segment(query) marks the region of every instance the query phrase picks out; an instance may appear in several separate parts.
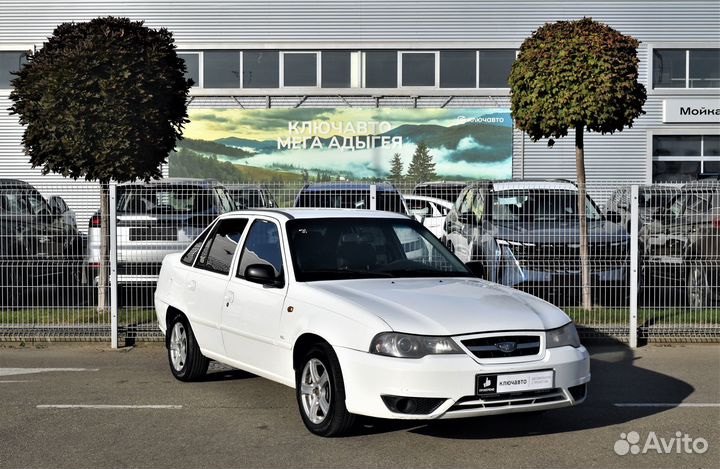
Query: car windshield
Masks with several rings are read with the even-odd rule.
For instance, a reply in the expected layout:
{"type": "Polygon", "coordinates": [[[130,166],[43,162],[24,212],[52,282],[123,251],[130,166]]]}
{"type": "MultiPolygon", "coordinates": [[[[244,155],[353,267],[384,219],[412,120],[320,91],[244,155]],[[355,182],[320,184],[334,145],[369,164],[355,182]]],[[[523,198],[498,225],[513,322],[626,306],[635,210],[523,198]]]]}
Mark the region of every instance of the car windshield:
{"type": "Polygon", "coordinates": [[[34,191],[25,189],[12,190],[10,189],[0,189],[0,214],[21,215],[32,215],[47,214],[51,213],[48,205],[44,198],[38,193],[34,191]]]}
{"type": "Polygon", "coordinates": [[[147,214],[152,213],[205,213],[218,206],[217,201],[210,190],[195,186],[179,185],[172,186],[164,185],[155,187],[151,186],[127,186],[118,188],[118,196],[117,209],[119,213],[147,214]]]}
{"type": "MultiPolygon", "coordinates": [[[[563,219],[570,220],[577,217],[577,192],[568,190],[543,189],[521,190],[504,190],[493,193],[492,217],[493,221],[520,222],[556,221],[563,219]]],[[[586,196],[586,219],[591,220],[601,220],[602,218],[596,207],[590,198],[586,196]]]]}
{"type": "MultiPolygon", "coordinates": [[[[300,192],[295,204],[296,207],[326,208],[335,208],[370,209],[370,190],[356,190],[338,189],[336,190],[313,190],[300,192]]],[[[406,214],[405,208],[399,193],[395,191],[377,191],[376,206],[377,210],[406,214]]]]}
{"type": "Polygon", "coordinates": [[[296,279],[301,281],[336,280],[347,279],[376,278],[437,277],[472,277],[464,264],[448,251],[431,232],[415,221],[389,218],[330,218],[326,219],[294,219],[286,224],[296,279]]]}

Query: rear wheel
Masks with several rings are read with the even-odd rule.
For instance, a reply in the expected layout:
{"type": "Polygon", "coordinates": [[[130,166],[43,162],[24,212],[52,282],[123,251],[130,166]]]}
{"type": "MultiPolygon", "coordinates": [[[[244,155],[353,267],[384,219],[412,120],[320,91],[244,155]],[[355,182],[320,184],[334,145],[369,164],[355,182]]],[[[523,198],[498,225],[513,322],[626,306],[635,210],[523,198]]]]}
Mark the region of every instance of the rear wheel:
{"type": "Polygon", "coordinates": [[[201,352],[186,318],[178,312],[169,323],[168,334],[168,357],[171,370],[176,379],[183,381],[194,381],[205,375],[208,369],[209,361],[201,352]]]}
{"type": "Polygon", "coordinates": [[[318,344],[310,349],[305,355],[296,372],[296,396],[301,416],[304,423],[308,430],[315,434],[327,437],[344,435],[354,426],[355,416],[349,413],[345,406],[345,396],[344,383],[338,360],[330,345],[318,344]]]}

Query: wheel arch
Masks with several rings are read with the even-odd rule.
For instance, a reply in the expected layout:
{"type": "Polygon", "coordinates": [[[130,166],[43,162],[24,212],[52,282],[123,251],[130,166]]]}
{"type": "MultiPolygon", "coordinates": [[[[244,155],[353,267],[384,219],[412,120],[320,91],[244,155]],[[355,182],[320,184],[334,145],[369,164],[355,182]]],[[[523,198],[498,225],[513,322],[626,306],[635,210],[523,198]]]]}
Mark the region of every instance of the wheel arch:
{"type": "Polygon", "coordinates": [[[313,345],[324,344],[330,347],[333,347],[326,339],[316,334],[307,332],[302,334],[297,338],[293,347],[292,361],[294,370],[297,370],[304,355],[313,345]]]}
{"type": "Polygon", "coordinates": [[[186,315],[182,311],[175,307],[171,305],[169,305],[166,311],[165,316],[165,324],[166,328],[165,339],[165,345],[167,349],[169,346],[169,342],[171,326],[170,321],[177,315],[182,316],[189,325],[189,321],[186,315]]]}

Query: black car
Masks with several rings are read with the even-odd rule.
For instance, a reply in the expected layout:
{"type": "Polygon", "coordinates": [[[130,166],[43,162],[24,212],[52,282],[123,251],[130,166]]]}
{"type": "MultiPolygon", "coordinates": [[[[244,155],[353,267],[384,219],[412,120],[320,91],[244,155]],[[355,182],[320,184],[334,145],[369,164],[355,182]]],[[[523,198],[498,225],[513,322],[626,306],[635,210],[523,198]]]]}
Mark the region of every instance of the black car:
{"type": "Polygon", "coordinates": [[[413,189],[412,195],[417,195],[441,199],[454,203],[462,191],[467,186],[467,182],[453,181],[434,181],[418,183],[413,189]]]}
{"type": "Polygon", "coordinates": [[[79,284],[83,265],[83,240],[74,224],[69,223],[59,207],[68,205],[57,200],[52,208],[43,196],[32,186],[24,181],[13,179],[0,179],[0,308],[20,305],[32,298],[34,303],[47,294],[55,294],[57,302],[62,299],[58,287],[71,287],[79,284]]]}
{"type": "MultiPolygon", "coordinates": [[[[577,210],[577,187],[568,181],[513,181],[497,182],[483,181],[471,184],[464,189],[447,217],[444,242],[461,260],[475,264],[474,271],[479,271],[489,280],[528,291],[561,306],[571,306],[577,304],[581,297],[580,226],[577,210]]],[[[586,204],[591,282],[594,303],[606,304],[626,301],[629,291],[627,287],[629,240],[628,232],[621,226],[606,220],[592,200],[587,196],[586,204]]]]}
{"type": "Polygon", "coordinates": [[[650,223],[645,224],[640,230],[640,252],[644,286],[662,293],[670,294],[675,301],[696,308],[719,304],[720,296],[720,181],[708,179],[686,184],[670,202],[666,208],[650,223]]]}
{"type": "MultiPolygon", "coordinates": [[[[670,201],[674,198],[678,191],[676,187],[664,185],[656,185],[652,186],[643,186],[639,188],[638,198],[639,221],[641,225],[654,221],[658,213],[667,207],[670,201]]],[[[607,219],[623,226],[629,231],[630,230],[631,204],[631,186],[623,186],[614,191],[605,206],[604,212],[607,219]]]]}
{"type": "Polygon", "coordinates": [[[262,208],[268,208],[277,207],[276,201],[266,186],[259,184],[229,184],[225,186],[228,193],[234,201],[237,209],[262,208]]]}

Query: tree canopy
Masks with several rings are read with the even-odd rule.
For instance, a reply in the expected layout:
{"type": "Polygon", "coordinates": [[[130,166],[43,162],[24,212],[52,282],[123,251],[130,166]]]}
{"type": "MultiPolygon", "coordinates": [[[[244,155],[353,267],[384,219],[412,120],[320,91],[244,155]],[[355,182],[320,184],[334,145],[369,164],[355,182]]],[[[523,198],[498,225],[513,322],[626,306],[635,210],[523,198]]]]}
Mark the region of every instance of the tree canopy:
{"type": "Polygon", "coordinates": [[[104,17],[81,23],[65,23],[58,26],[43,47],[29,56],[29,61],[17,74],[10,97],[14,101],[11,110],[25,127],[23,142],[33,167],[41,167],[44,174],[52,172],[76,179],[81,178],[102,182],[157,178],[161,176],[160,168],[182,134],[183,125],[187,122],[186,101],[192,81],[184,78],[185,62],[177,56],[172,34],[164,28],[155,30],[125,18],[104,17]]]}
{"type": "Polygon", "coordinates": [[[510,75],[512,113],[516,126],[527,133],[535,141],[544,138],[560,138],[566,136],[569,130],[580,126],[588,130],[605,134],[621,130],[626,126],[632,126],[633,121],[644,112],[642,108],[646,98],[646,89],[638,80],[638,64],[637,49],[639,42],[631,36],[627,36],[604,24],[585,18],[577,21],[561,21],[542,26],[523,42],[510,75]]]}

